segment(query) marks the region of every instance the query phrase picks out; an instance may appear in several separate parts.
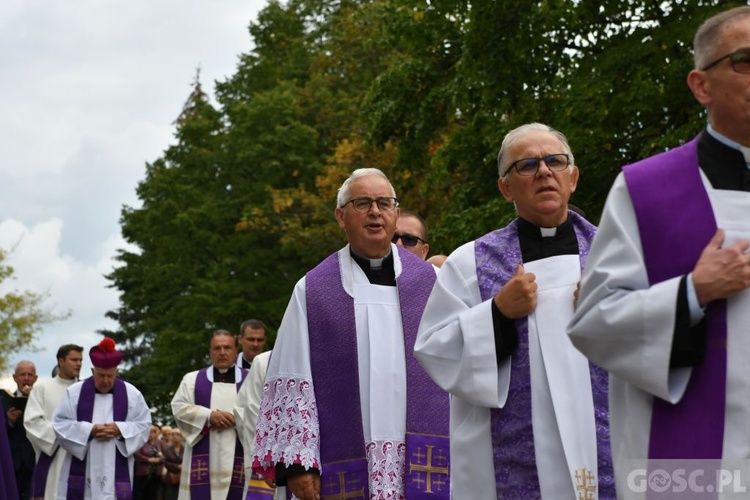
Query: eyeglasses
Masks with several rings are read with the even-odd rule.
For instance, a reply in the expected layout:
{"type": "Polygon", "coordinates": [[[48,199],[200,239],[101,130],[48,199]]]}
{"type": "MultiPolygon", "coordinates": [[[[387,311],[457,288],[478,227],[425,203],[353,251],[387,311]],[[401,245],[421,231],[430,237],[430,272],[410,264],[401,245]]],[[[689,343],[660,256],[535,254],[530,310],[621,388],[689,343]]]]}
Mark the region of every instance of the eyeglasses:
{"type": "Polygon", "coordinates": [[[399,205],[397,197],[380,197],[376,199],[368,197],[360,197],[349,200],[340,207],[344,208],[347,204],[351,203],[356,212],[366,212],[370,210],[373,202],[377,205],[378,209],[383,212],[391,212],[399,205]]]}
{"type": "Polygon", "coordinates": [[[416,246],[418,242],[422,242],[424,244],[428,243],[426,241],[417,236],[408,234],[401,234],[395,233],[392,239],[392,243],[397,244],[400,238],[405,247],[412,247],[416,246]]]}
{"type": "Polygon", "coordinates": [[[514,167],[521,176],[532,176],[536,174],[539,168],[540,163],[543,161],[548,168],[554,172],[564,171],[569,165],[569,155],[564,152],[559,154],[554,154],[542,157],[520,159],[512,163],[505,171],[506,176],[514,167]]]}
{"type": "Polygon", "coordinates": [[[741,50],[727,54],[719,58],[702,68],[702,71],[707,71],[715,66],[725,59],[729,59],[732,68],[736,73],[745,74],[750,74],[750,51],[746,50],[741,50]]]}

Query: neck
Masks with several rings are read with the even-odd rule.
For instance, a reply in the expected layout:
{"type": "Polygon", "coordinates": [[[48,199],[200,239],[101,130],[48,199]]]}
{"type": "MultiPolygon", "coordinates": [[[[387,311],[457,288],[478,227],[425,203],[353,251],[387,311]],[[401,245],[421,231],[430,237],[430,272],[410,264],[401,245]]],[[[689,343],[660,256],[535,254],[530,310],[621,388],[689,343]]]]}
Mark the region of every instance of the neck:
{"type": "Polygon", "coordinates": [[[380,249],[368,249],[356,248],[353,246],[351,246],[351,251],[355,254],[365,259],[381,259],[386,257],[390,254],[391,250],[390,242],[387,247],[380,249]]]}

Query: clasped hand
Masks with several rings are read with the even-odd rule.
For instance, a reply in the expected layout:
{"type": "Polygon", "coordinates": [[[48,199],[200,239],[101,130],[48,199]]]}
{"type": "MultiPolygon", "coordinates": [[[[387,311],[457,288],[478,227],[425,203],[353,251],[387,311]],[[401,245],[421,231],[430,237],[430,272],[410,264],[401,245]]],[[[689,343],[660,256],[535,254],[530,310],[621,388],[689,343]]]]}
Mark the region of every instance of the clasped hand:
{"type": "Polygon", "coordinates": [[[106,424],[94,424],[91,430],[90,436],[95,439],[102,441],[108,441],[120,437],[121,433],[118,426],[114,423],[108,423],[106,424]]]}
{"type": "Polygon", "coordinates": [[[218,431],[224,431],[222,430],[233,428],[235,423],[233,414],[232,413],[216,409],[218,410],[211,411],[210,420],[211,428],[218,431]]]}

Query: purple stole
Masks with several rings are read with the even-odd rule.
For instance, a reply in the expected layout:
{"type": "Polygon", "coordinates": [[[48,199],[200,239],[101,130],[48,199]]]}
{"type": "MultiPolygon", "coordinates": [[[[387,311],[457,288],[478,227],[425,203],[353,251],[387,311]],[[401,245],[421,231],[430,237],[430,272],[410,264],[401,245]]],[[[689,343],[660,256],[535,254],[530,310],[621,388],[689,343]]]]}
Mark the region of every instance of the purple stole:
{"type": "Polygon", "coordinates": [[[273,500],[275,493],[275,489],[267,486],[262,479],[254,479],[249,482],[247,493],[245,500],[273,500]]]}
{"type": "MultiPolygon", "coordinates": [[[[306,275],[306,299],[314,389],[320,429],[321,474],[328,478],[322,484],[322,498],[369,499],[368,472],[361,413],[356,329],[353,298],[347,294],[342,284],[338,251],[327,258],[306,275]]],[[[410,500],[426,498],[447,500],[449,496],[449,396],[429,378],[412,353],[421,316],[435,280],[433,267],[401,247],[397,247],[403,271],[396,279],[404,334],[407,387],[406,448],[406,498],[410,500]]]]}
{"type": "MultiPolygon", "coordinates": [[[[531,384],[529,357],[528,320],[524,318],[515,321],[518,334],[518,347],[511,357],[511,381],[505,406],[501,409],[491,409],[491,432],[498,498],[539,498],[541,494],[537,471],[532,423],[531,384]]],[[[478,283],[482,300],[491,300],[495,295],[515,274],[522,257],[518,236],[518,219],[504,228],[488,233],[475,241],[475,254],[478,283]]],[[[600,498],[614,498],[614,480],[609,439],[607,392],[608,377],[606,371],[589,363],[590,368],[597,432],[597,449],[600,498]]],[[[596,228],[576,213],[569,212],[578,243],[581,268],[584,266],[596,228]]]]}
{"type": "MultiPolygon", "coordinates": [[[[709,197],[701,179],[697,153],[698,136],[690,143],[623,168],[624,175],[637,218],[645,263],[650,285],[690,273],[704,248],[716,232],[717,227],[709,197]]],[[[649,459],[718,459],[722,457],[726,387],[726,300],[711,302],[706,308],[708,345],[705,362],[693,368],[689,383],[681,400],[675,405],[654,397],[649,446],[649,459]]]]}
{"type": "Polygon", "coordinates": [[[0,413],[0,425],[3,427],[0,431],[0,500],[18,500],[18,493],[17,484],[15,478],[15,473],[10,448],[5,419],[5,410],[0,413]]]}
{"type": "Polygon", "coordinates": [[[50,469],[55,456],[59,448],[57,448],[50,456],[41,451],[39,459],[36,464],[32,475],[31,496],[30,495],[31,500],[43,500],[45,495],[46,488],[46,484],[50,469]]]}
{"type": "MultiPolygon", "coordinates": [[[[191,499],[200,500],[204,499],[211,500],[210,445],[211,432],[207,432],[192,449],[190,476],[190,491],[191,499]]],[[[244,463],[243,448],[238,438],[236,438],[234,453],[234,459],[232,475],[227,500],[241,500],[244,486],[244,463]]],[[[214,368],[210,366],[202,369],[197,373],[194,397],[196,405],[211,408],[211,395],[213,383],[207,379],[207,371],[214,368]]],[[[247,373],[246,369],[240,369],[240,379],[235,385],[238,392],[247,373]]]]}
{"type": "MultiPolygon", "coordinates": [[[[86,459],[80,460],[71,454],[71,460],[68,480],[67,499],[72,500],[84,499],[86,483],[86,459]]],[[[132,489],[128,459],[116,449],[115,468],[115,495],[118,500],[130,500],[132,496],[132,489]]],[[[94,381],[92,377],[83,381],[77,406],[77,421],[92,422],[96,391],[94,381]]],[[[123,381],[116,378],[111,392],[113,399],[113,421],[122,422],[127,420],[128,408],[128,402],[127,387],[123,381]]]]}

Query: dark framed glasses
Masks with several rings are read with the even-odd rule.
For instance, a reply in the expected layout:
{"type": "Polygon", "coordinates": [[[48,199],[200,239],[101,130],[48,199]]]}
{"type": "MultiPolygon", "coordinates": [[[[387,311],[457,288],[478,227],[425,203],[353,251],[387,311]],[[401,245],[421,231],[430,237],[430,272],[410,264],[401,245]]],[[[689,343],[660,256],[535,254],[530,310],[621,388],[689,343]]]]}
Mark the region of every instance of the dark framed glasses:
{"type": "Polygon", "coordinates": [[[358,212],[366,212],[370,210],[373,202],[377,205],[378,209],[382,212],[392,212],[398,205],[398,199],[394,197],[380,197],[376,199],[368,197],[357,197],[359,198],[354,198],[348,201],[341,206],[342,209],[348,204],[352,204],[353,208],[358,212]]]}
{"type": "Polygon", "coordinates": [[[750,74],[750,50],[739,50],[725,55],[715,60],[702,68],[702,71],[706,71],[716,66],[725,59],[729,59],[732,68],[736,73],[745,74],[750,74]]]}
{"type": "Polygon", "coordinates": [[[428,243],[418,236],[407,234],[401,234],[395,233],[392,239],[392,243],[397,244],[400,238],[405,247],[412,247],[416,246],[418,242],[422,242],[424,244],[428,243]]]}
{"type": "Polygon", "coordinates": [[[504,175],[507,175],[514,167],[521,176],[532,176],[536,174],[542,161],[552,172],[559,172],[565,170],[569,165],[570,160],[568,154],[564,153],[561,153],[544,156],[545,157],[526,158],[515,161],[507,168],[504,175]]]}

